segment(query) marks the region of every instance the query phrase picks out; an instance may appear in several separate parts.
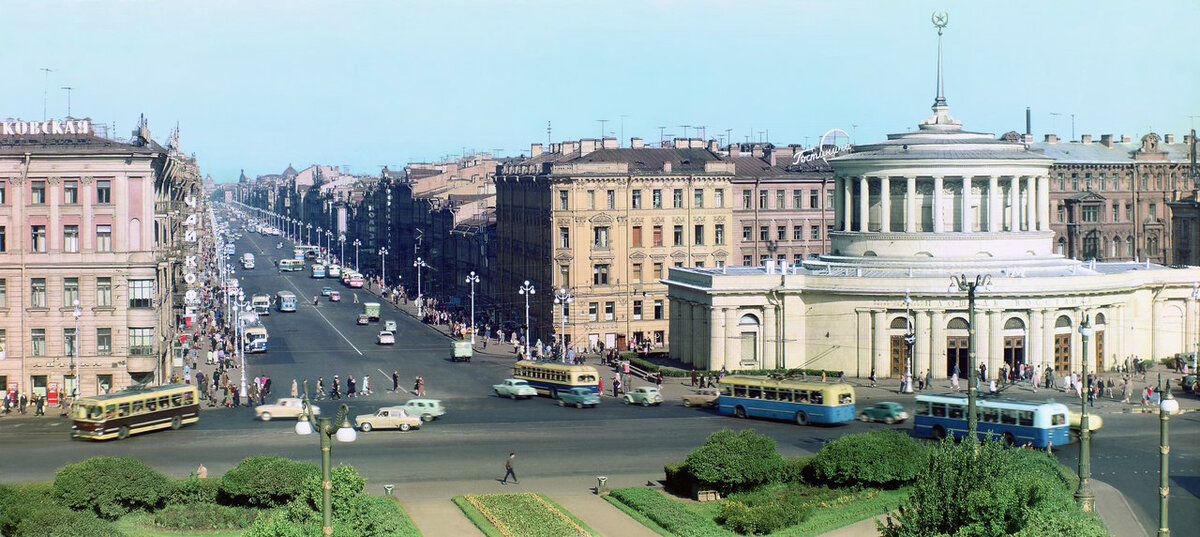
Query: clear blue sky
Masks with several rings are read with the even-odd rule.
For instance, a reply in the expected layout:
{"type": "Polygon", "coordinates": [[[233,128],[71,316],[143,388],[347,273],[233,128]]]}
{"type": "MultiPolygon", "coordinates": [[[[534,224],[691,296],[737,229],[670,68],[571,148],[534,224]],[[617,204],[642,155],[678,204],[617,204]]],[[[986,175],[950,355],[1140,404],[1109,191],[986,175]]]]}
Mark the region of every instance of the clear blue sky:
{"type": "Polygon", "coordinates": [[[0,117],[42,118],[44,67],[49,68],[49,117],[66,115],[66,86],[73,86],[72,113],[115,125],[125,137],[144,112],[156,139],[163,140],[178,122],[184,150],[198,154],[202,168],[220,181],[234,180],[242,167],[252,176],[315,163],[350,165],[355,173],[376,173],[380,167],[474,150],[503,149],[504,154],[527,152],[530,142],[546,140],[546,121],[552,121],[554,141],[601,135],[599,119],[608,119],[607,132],[625,135],[657,140],[660,127],[682,136],[682,125],[706,125],[709,138],[730,128],[736,141],[765,130],[775,143],[803,143],[832,128],[843,128],[864,143],[911,127],[928,114],[934,91],[935,34],[929,19],[935,9],[951,13],[945,40],[945,87],[952,113],[970,129],[1000,133],[1024,128],[1024,107],[1032,106],[1035,132],[1069,135],[1070,119],[1052,117],[1049,112],[1075,113],[1077,133],[1140,135],[1150,129],[1182,135],[1200,109],[1200,2],[1185,0],[1143,4],[1101,1],[975,2],[646,1],[461,2],[445,1],[157,1],[8,2],[2,7],[0,117]]]}

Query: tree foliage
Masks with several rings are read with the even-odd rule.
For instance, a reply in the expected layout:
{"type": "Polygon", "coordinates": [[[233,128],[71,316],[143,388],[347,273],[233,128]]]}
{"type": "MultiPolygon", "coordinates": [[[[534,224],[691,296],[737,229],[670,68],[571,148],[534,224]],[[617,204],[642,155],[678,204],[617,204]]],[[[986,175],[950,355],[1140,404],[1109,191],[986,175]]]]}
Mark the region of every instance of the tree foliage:
{"type": "Polygon", "coordinates": [[[871,432],[847,435],[825,444],[809,464],[808,470],[816,481],[834,486],[861,485],[880,487],[895,487],[912,481],[925,466],[928,449],[905,434],[891,430],[876,430],[871,432]]]}
{"type": "Polygon", "coordinates": [[[776,478],[785,460],[776,452],[776,444],[773,439],[749,429],[738,432],[726,429],[711,434],[706,443],[690,452],[685,461],[688,472],[704,485],[724,492],[741,489],[770,481],[776,478]]]}
{"type": "Polygon", "coordinates": [[[63,505],[77,510],[92,509],[101,518],[113,520],[135,509],[152,509],[160,506],[172,491],[172,484],[164,475],[132,457],[94,457],[78,463],[67,465],[57,472],[53,485],[53,496],[63,505]]]}
{"type": "Polygon", "coordinates": [[[256,456],[245,459],[223,476],[221,480],[220,491],[229,502],[238,505],[250,507],[274,507],[284,505],[303,492],[306,480],[316,476],[319,481],[319,469],[313,465],[275,456],[256,456]]]}

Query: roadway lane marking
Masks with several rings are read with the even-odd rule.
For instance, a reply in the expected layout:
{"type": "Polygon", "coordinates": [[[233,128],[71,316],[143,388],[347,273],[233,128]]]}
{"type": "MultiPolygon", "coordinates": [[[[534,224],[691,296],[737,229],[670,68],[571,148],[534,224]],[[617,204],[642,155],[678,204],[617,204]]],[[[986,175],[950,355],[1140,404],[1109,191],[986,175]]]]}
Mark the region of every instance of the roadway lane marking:
{"type": "MultiPolygon", "coordinates": [[[[320,309],[314,306],[314,310],[326,321],[328,325],[336,331],[339,334],[361,357],[364,353],[360,350],[320,311],[320,309]]],[[[297,298],[305,295],[305,293],[300,290],[290,278],[284,278],[296,291],[298,295],[297,298]]]]}
{"type": "MultiPolygon", "coordinates": [[[[411,393],[398,383],[395,385],[402,391],[406,394],[410,394],[411,393]]],[[[377,369],[380,373],[384,375],[385,378],[392,378],[387,373],[382,370],[377,368],[377,369]]]]}

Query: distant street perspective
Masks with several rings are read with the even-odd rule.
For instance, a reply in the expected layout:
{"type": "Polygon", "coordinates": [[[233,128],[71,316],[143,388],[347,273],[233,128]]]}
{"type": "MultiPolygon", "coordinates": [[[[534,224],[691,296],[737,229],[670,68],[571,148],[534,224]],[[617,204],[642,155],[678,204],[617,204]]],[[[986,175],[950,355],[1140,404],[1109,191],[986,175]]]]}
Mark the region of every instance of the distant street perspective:
{"type": "MultiPolygon", "coordinates": [[[[1026,53],[1007,49],[1001,25],[1032,41],[1046,25],[1003,6],[970,6],[951,16],[936,7],[866,3],[867,11],[805,2],[734,6],[722,2],[591,5],[530,5],[305,4],[306,13],[258,13],[263,7],[148,2],[149,35],[196,56],[187,77],[229,78],[228,87],[195,81],[171,104],[94,88],[115,44],[31,52],[11,69],[41,87],[41,120],[30,105],[0,122],[0,387],[0,536],[353,537],[399,536],[1162,537],[1200,529],[1200,171],[1192,99],[1148,97],[1129,109],[1130,84],[1089,68],[1050,75],[1026,53]],[[812,80],[782,74],[786,53],[852,38],[834,57],[811,58],[811,75],[845,82],[809,95],[812,80]],[[687,50],[684,27],[738,37],[718,54],[687,50]],[[569,62],[559,49],[519,67],[528,79],[493,70],[535,46],[588,51],[569,62]],[[323,23],[338,30],[319,48],[289,32],[323,23]],[[1116,100],[1066,88],[1066,79],[1111,83],[1116,100]],[[730,100],[755,90],[732,85],[757,70],[765,101],[730,100]],[[613,44],[592,34],[621,22],[625,37],[663,41],[613,44]],[[514,93],[577,92],[568,104],[514,93]],[[490,52],[474,35],[512,29],[490,52]],[[131,131],[100,115],[137,116],[131,131]],[[54,111],[51,84],[60,84],[65,114],[54,111]],[[636,96],[615,65],[645,87],[636,96]],[[687,80],[724,87],[681,89],[687,80]]],[[[1195,50],[1194,33],[1134,67],[1134,78],[1161,71],[1175,94],[1197,95],[1200,77],[1179,74],[1175,50],[1195,50]]],[[[1113,30],[1125,21],[1092,5],[1049,7],[1048,20],[1113,30]]],[[[129,5],[102,12],[81,2],[64,20],[95,20],[131,34],[129,5]]],[[[1197,6],[1170,5],[1158,19],[1196,20],[1197,6]]],[[[34,24],[58,9],[24,6],[16,19],[34,24]]],[[[178,70],[180,57],[149,51],[164,73],[178,70]]]]}

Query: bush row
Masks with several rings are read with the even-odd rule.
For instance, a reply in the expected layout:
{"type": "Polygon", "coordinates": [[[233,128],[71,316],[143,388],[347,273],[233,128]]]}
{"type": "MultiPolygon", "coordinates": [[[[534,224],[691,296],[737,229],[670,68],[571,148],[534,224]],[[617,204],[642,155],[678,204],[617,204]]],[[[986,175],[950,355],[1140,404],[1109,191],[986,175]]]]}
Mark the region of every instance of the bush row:
{"type": "Polygon", "coordinates": [[[681,537],[727,537],[730,533],[710,519],[686,508],[685,504],[665,496],[657,490],[648,488],[628,488],[613,490],[608,496],[613,501],[617,501],[642,514],[671,534],[681,537]]]}
{"type": "Polygon", "coordinates": [[[118,537],[122,534],[110,523],[100,519],[88,512],[74,510],[54,501],[48,490],[39,490],[35,487],[25,487],[21,488],[0,486],[0,535],[12,537],[118,537]]]}
{"type": "MultiPolygon", "coordinates": [[[[341,465],[332,469],[331,476],[332,481],[331,500],[334,516],[334,535],[338,537],[365,537],[420,536],[419,532],[406,513],[394,499],[368,496],[363,493],[365,481],[352,466],[341,465]]],[[[284,507],[256,519],[243,535],[246,537],[304,537],[321,534],[321,476],[314,474],[305,477],[298,488],[295,498],[284,507]]]]}
{"type": "Polygon", "coordinates": [[[184,530],[240,529],[249,526],[262,512],[261,510],[221,505],[213,503],[192,503],[188,504],[173,504],[154,512],[154,523],[159,527],[184,530]]]}
{"type": "MultiPolygon", "coordinates": [[[[804,374],[818,379],[823,371],[829,379],[835,379],[843,372],[839,370],[805,369],[747,369],[727,371],[728,374],[763,376],[774,374],[778,375],[789,374],[795,375],[804,374]]],[[[631,365],[652,373],[662,372],[665,377],[690,377],[692,371],[670,367],[661,366],[640,357],[636,352],[624,352],[620,354],[623,359],[630,361],[631,365]]],[[[697,370],[698,374],[716,373],[715,371],[705,370],[697,370]]]]}
{"type": "Polygon", "coordinates": [[[898,431],[881,429],[866,433],[846,435],[824,445],[807,467],[813,482],[837,486],[863,485],[872,487],[895,488],[911,482],[926,465],[928,450],[924,444],[919,443],[908,435],[898,431]]]}

